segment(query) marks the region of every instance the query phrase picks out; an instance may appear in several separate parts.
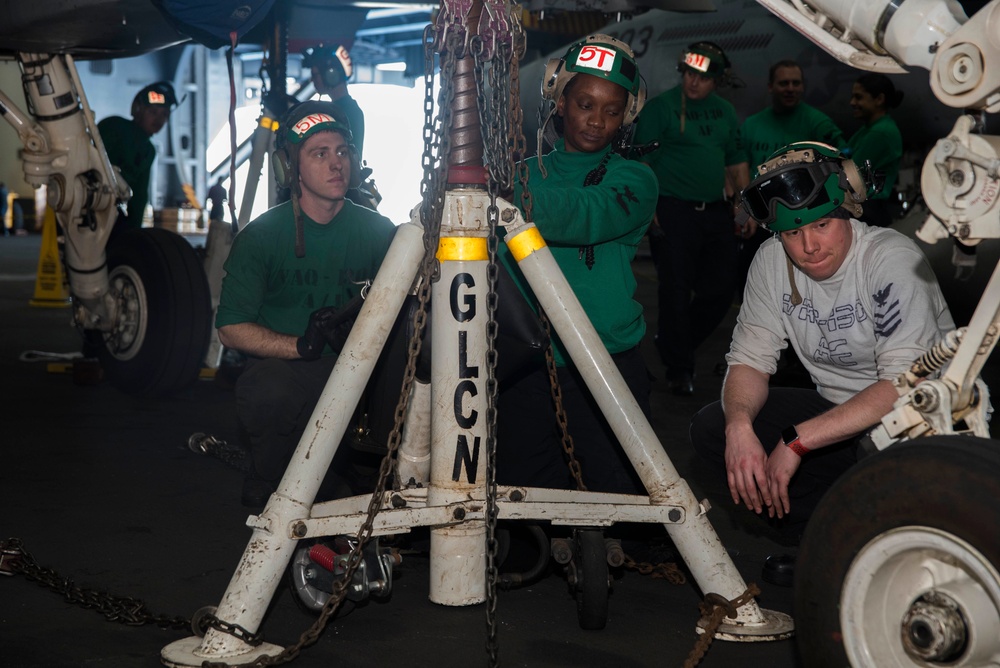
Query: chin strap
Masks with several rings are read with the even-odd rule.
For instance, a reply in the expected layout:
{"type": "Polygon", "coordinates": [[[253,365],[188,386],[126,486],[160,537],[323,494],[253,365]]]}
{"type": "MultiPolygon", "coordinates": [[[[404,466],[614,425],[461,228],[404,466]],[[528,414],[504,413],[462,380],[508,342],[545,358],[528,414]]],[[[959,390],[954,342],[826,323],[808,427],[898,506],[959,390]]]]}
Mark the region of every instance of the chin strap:
{"type": "MultiPolygon", "coordinates": [[[[545,136],[556,110],[556,105],[553,101],[543,102],[538,109],[538,116],[539,126],[536,139],[536,157],[538,161],[539,169],[543,179],[547,178],[547,172],[544,166],[543,157],[546,140],[549,144],[554,146],[554,138],[545,136]]],[[[550,132],[555,133],[554,129],[550,132]]]]}
{"type": "Polygon", "coordinates": [[[298,195],[293,189],[291,196],[295,228],[295,256],[298,258],[305,258],[304,235],[304,229],[301,208],[298,195]]]}
{"type": "Polygon", "coordinates": [[[789,279],[791,288],[791,302],[794,307],[802,304],[803,300],[797,288],[794,278],[794,268],[793,263],[786,253],[786,260],[789,279]]]}

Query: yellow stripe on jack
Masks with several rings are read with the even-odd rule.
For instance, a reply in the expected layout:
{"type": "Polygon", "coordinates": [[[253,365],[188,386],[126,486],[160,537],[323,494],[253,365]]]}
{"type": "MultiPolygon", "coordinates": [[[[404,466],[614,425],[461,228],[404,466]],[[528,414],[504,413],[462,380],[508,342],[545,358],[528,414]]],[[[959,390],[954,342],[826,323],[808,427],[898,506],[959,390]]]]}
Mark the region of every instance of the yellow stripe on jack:
{"type": "Polygon", "coordinates": [[[543,248],[547,245],[535,226],[527,229],[510,239],[506,240],[507,245],[516,261],[520,262],[526,257],[532,253],[543,248]]]}
{"type": "Polygon", "coordinates": [[[439,246],[436,256],[439,261],[488,261],[488,247],[486,238],[478,237],[445,237],[440,239],[439,246]]]}

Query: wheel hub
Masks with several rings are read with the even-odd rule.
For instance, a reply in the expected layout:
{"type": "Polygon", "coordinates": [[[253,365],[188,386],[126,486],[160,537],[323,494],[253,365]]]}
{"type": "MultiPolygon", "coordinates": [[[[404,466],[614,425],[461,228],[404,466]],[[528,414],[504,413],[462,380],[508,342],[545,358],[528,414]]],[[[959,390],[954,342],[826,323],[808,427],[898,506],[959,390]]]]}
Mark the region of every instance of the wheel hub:
{"type": "Polygon", "coordinates": [[[967,625],[958,604],[948,596],[939,592],[930,592],[915,600],[904,616],[902,626],[902,640],[907,653],[915,658],[930,662],[950,662],[961,656],[967,645],[968,632],[967,625]]]}

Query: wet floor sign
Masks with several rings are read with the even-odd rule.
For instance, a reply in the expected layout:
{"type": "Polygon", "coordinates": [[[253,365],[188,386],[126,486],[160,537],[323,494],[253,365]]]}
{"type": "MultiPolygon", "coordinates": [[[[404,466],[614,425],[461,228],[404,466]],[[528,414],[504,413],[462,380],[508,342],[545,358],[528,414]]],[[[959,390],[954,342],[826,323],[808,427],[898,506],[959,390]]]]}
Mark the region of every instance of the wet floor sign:
{"type": "Polygon", "coordinates": [[[64,270],[59,254],[55,214],[53,208],[47,207],[44,217],[42,239],[39,256],[34,294],[33,298],[29,302],[31,306],[40,307],[65,307],[70,305],[70,298],[64,270]]]}

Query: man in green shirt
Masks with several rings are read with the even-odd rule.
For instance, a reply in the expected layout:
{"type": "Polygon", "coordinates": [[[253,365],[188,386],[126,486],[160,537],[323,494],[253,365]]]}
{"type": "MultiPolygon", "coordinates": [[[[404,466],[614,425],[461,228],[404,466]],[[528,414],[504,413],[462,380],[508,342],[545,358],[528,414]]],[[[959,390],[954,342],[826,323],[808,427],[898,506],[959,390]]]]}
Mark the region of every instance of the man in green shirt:
{"type": "MultiPolygon", "coordinates": [[[[243,504],[252,507],[262,506],[278,484],[330,374],[351,321],[343,322],[345,307],[361,293],[363,282],[375,278],[396,227],[386,218],[345,198],[358,179],[358,159],[345,113],[330,102],[307,101],[292,108],[280,121],[277,148],[272,159],[279,185],[291,189],[291,200],[273,207],[243,228],[236,237],[227,260],[216,322],[221,343],[251,358],[236,384],[237,416],[249,440],[253,466],[243,484],[243,504]]],[[[342,447],[334,461],[334,468],[350,452],[342,447]]]]}
{"type": "Polygon", "coordinates": [[[691,44],[682,54],[678,66],[683,78],[680,84],[649,101],[637,125],[636,138],[637,143],[659,142],[660,146],[645,158],[659,180],[659,196],[656,215],[649,237],[659,279],[659,312],[656,342],[673,394],[692,395],[696,348],[712,333],[730,309],[736,278],[737,244],[732,209],[724,196],[737,194],[749,181],[748,165],[738,132],[739,124],[733,105],[714,92],[729,77],[730,63],[720,47],[710,42],[691,44]]]}
{"type": "Polygon", "coordinates": [[[116,116],[106,118],[97,125],[111,164],[119,168],[122,176],[132,190],[132,196],[127,205],[127,215],[119,220],[116,226],[131,229],[141,228],[144,212],[149,199],[150,175],[157,151],[149,138],[160,131],[168,121],[172,110],[178,103],[173,87],[169,82],[161,81],[149,85],[140,90],[133,100],[131,108],[132,120],[116,116]]]}

